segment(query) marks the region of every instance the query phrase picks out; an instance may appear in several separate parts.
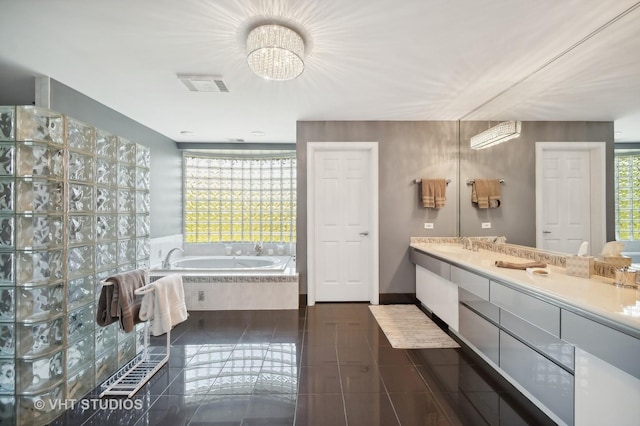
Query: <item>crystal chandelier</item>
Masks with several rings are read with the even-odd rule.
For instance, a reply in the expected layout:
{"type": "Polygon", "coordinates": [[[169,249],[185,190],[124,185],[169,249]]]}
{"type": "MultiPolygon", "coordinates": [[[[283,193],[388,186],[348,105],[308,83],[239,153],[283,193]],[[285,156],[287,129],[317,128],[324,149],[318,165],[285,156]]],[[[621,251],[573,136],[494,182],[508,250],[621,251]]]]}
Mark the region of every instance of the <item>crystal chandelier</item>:
{"type": "Polygon", "coordinates": [[[263,25],[255,28],[249,33],[247,39],[248,65],[255,74],[267,79],[284,81],[293,79],[299,76],[304,68],[304,42],[301,36],[292,29],[279,25],[263,25]]]}
{"type": "Polygon", "coordinates": [[[472,149],[483,149],[509,140],[520,136],[521,130],[521,121],[506,121],[508,122],[503,122],[480,133],[472,137],[471,136],[470,145],[472,149]]]}

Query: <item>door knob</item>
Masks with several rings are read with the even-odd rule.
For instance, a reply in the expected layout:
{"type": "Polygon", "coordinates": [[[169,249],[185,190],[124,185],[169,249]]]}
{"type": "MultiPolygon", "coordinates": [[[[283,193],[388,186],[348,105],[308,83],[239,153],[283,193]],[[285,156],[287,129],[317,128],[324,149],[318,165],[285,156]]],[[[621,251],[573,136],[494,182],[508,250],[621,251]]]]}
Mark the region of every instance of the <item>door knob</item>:
{"type": "Polygon", "coordinates": [[[360,232],[359,235],[364,236],[368,236],[369,234],[369,232],[367,231],[363,231],[365,232],[360,232]]]}

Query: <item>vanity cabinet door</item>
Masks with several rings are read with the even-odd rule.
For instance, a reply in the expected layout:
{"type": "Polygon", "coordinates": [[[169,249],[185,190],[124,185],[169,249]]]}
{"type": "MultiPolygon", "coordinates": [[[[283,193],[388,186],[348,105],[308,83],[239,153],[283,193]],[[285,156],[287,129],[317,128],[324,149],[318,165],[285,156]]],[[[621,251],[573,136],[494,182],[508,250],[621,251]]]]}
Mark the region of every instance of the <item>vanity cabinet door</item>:
{"type": "Polygon", "coordinates": [[[451,281],[468,291],[477,295],[485,300],[489,300],[489,279],[485,277],[478,275],[456,266],[451,266],[451,281]]]}
{"type": "Polygon", "coordinates": [[[459,306],[459,333],[479,351],[481,352],[497,365],[499,365],[499,331],[498,327],[485,319],[461,303],[459,306]]]}
{"type": "Polygon", "coordinates": [[[574,423],[574,376],[504,331],[500,331],[500,344],[499,348],[500,368],[566,423],[570,425],[574,423]]]}
{"type": "Polygon", "coordinates": [[[416,296],[420,302],[441,319],[446,322],[450,329],[458,331],[458,289],[456,285],[434,273],[416,264],[416,296]]]}

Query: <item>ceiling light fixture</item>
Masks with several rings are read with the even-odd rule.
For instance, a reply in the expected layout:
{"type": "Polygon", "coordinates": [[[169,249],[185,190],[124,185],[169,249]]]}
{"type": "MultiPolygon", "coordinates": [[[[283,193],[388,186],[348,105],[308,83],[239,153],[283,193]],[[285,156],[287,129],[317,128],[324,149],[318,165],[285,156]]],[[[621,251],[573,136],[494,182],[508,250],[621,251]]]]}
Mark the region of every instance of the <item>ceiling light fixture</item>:
{"type": "Polygon", "coordinates": [[[511,139],[519,137],[521,132],[521,121],[506,121],[490,128],[472,137],[471,136],[470,145],[472,149],[482,149],[502,143],[511,139]]]}
{"type": "Polygon", "coordinates": [[[301,36],[292,29],[279,25],[262,25],[251,30],[247,38],[247,57],[248,65],[254,73],[266,79],[282,81],[296,79],[304,70],[304,42],[301,36]]]}

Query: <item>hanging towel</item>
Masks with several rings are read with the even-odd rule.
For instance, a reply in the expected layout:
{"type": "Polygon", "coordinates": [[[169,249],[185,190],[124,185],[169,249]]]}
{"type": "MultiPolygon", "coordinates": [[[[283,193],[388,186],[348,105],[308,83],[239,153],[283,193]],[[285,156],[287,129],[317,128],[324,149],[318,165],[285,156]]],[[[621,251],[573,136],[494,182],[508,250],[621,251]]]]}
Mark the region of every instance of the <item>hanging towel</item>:
{"type": "Polygon", "coordinates": [[[422,179],[421,185],[422,191],[422,201],[423,207],[428,208],[435,208],[435,185],[433,179],[422,179]]]}
{"type": "Polygon", "coordinates": [[[140,309],[140,320],[149,320],[152,335],[157,336],[164,334],[171,330],[174,326],[186,320],[188,315],[185,303],[183,284],[181,275],[173,274],[162,278],[150,284],[147,288],[154,291],[145,292],[140,309]]]}
{"type": "Polygon", "coordinates": [[[447,186],[446,179],[434,179],[434,188],[435,208],[438,209],[445,207],[446,197],[446,188],[447,186]]]}
{"type": "Polygon", "coordinates": [[[97,319],[98,324],[102,324],[107,325],[119,320],[122,330],[128,333],[133,331],[135,324],[140,323],[139,313],[142,297],[135,294],[135,290],[146,286],[146,279],[144,271],[140,270],[136,270],[115,275],[108,278],[102,288],[98,306],[97,319]]]}
{"type": "Polygon", "coordinates": [[[472,202],[477,204],[477,207],[484,209],[489,208],[489,192],[488,183],[487,179],[475,179],[472,188],[472,202]]]}
{"type": "Polygon", "coordinates": [[[489,179],[488,182],[489,204],[489,208],[496,208],[500,207],[501,203],[501,190],[500,186],[501,186],[499,179],[489,179]]]}
{"type": "Polygon", "coordinates": [[[103,327],[111,324],[117,321],[119,319],[111,315],[111,305],[113,297],[113,291],[114,287],[111,285],[102,285],[101,292],[99,298],[96,316],[96,321],[98,325],[103,327]]]}

